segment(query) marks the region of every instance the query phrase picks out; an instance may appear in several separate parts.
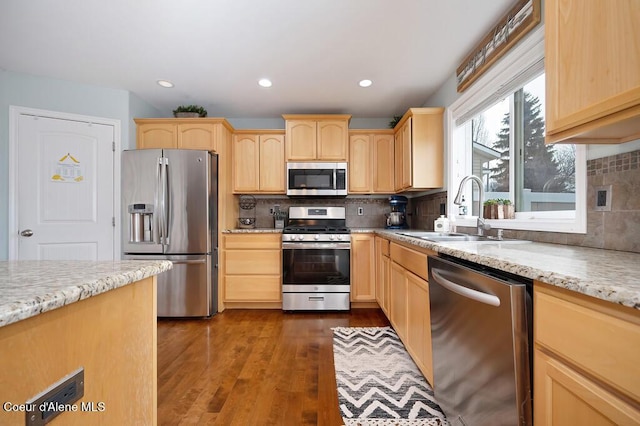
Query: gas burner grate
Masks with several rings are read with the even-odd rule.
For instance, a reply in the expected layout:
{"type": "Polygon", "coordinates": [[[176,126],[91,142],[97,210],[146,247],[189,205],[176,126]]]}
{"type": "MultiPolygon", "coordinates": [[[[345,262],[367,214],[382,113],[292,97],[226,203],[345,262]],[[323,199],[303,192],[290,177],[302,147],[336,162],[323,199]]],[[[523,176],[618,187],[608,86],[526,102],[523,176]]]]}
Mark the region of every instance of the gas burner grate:
{"type": "Polygon", "coordinates": [[[349,229],[345,227],[318,226],[317,226],[291,226],[284,228],[283,233],[307,234],[346,234],[351,233],[349,229]]]}

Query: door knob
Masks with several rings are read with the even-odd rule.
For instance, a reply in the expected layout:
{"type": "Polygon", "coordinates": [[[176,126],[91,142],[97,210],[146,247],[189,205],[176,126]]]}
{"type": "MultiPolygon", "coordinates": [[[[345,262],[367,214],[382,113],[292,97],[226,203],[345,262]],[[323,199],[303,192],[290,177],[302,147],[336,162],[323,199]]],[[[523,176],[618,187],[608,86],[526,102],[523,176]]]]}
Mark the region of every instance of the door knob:
{"type": "Polygon", "coordinates": [[[21,236],[26,237],[31,237],[33,235],[33,231],[29,229],[27,229],[20,232],[20,234],[21,236]]]}

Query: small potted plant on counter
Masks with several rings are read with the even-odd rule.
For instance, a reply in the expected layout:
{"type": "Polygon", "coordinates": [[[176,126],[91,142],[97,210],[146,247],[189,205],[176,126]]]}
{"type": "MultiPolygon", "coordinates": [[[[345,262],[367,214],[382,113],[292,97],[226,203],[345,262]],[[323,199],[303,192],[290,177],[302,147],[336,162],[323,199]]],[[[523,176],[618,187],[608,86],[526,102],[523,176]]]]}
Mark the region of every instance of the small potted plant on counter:
{"type": "Polygon", "coordinates": [[[195,105],[182,105],[173,110],[174,117],[180,118],[197,117],[207,117],[207,111],[203,107],[195,105]]]}
{"type": "Polygon", "coordinates": [[[487,199],[483,204],[483,214],[484,218],[489,219],[515,219],[515,214],[514,207],[509,199],[487,199]]]}

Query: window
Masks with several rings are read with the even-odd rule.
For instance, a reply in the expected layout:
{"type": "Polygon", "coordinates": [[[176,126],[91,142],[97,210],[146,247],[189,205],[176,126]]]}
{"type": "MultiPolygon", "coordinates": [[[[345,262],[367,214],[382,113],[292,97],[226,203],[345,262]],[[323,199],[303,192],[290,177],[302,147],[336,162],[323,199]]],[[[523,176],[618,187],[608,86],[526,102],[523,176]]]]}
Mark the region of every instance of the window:
{"type": "MultiPolygon", "coordinates": [[[[494,227],[548,231],[586,232],[585,198],[586,164],[584,147],[564,144],[548,145],[544,144],[545,124],[544,114],[545,102],[545,80],[543,62],[544,56],[542,28],[511,52],[463,95],[450,107],[448,118],[450,139],[449,208],[459,210],[452,203],[462,177],[473,174],[483,181],[484,199],[509,199],[515,206],[516,220],[500,220],[494,227]]],[[[479,191],[470,185],[464,189],[468,215],[477,216],[479,191]]],[[[476,220],[462,220],[464,226],[473,226],[476,220]]]]}
{"type": "Polygon", "coordinates": [[[466,122],[462,126],[471,126],[471,131],[464,133],[471,136],[466,142],[467,146],[472,152],[472,173],[484,181],[485,199],[507,199],[513,202],[518,212],[575,210],[575,145],[545,145],[544,138],[545,123],[544,114],[544,73],[514,92],[510,96],[495,104],[466,122]]]}

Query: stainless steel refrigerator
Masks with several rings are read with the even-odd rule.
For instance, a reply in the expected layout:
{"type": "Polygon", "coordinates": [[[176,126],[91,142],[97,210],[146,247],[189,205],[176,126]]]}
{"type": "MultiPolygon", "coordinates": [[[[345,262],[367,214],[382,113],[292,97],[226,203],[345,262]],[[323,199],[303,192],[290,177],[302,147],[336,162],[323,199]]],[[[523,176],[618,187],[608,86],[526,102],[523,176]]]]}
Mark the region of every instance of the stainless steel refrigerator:
{"type": "Polygon", "coordinates": [[[218,156],[205,151],[167,149],[125,150],[122,155],[122,235],[123,259],[165,259],[173,262],[173,269],[158,276],[157,313],[158,317],[208,317],[217,312],[217,226],[218,156]]]}

